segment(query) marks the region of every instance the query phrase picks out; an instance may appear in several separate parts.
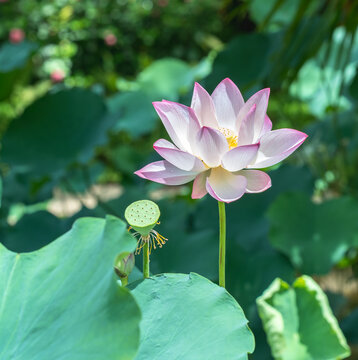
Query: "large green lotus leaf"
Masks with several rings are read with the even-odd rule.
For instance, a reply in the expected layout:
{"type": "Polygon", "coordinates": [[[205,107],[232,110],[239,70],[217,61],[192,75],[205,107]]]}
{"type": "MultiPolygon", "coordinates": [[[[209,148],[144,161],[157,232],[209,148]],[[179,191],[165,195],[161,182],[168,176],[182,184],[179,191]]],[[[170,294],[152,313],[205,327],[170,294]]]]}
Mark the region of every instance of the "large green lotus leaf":
{"type": "Polygon", "coordinates": [[[132,292],[142,310],[143,318],[141,325],[141,341],[136,360],[147,359],[167,360],[184,359],[208,360],[213,359],[247,359],[247,354],[254,351],[254,337],[247,325],[247,321],[241,308],[232,296],[223,288],[196,274],[164,274],[152,277],[138,284],[132,292]]]}
{"type": "Polygon", "coordinates": [[[295,281],[292,287],[278,277],[257,300],[258,310],[264,326],[273,357],[277,360],[328,360],[343,359],[350,355],[350,351],[345,339],[331,310],[326,296],[317,284],[308,276],[302,276],[295,281]]]}
{"type": "Polygon", "coordinates": [[[137,242],[128,234],[125,224],[117,218],[109,216],[105,219],[83,218],[77,221],[71,230],[52,243],[36,252],[24,254],[15,254],[0,245],[0,360],[14,359],[21,360],[37,359],[42,360],[54,359],[89,360],[132,359],[137,351],[139,339],[140,310],[133,297],[127,289],[118,286],[113,271],[114,260],[117,254],[133,252],[137,242]]]}
{"type": "Polygon", "coordinates": [[[358,202],[352,198],[344,197],[327,201],[321,204],[314,204],[306,194],[298,193],[287,193],[280,196],[268,210],[268,216],[270,220],[270,240],[273,246],[289,256],[294,266],[304,273],[317,274],[325,274],[344,257],[345,253],[350,247],[358,246],[358,202]]]}
{"type": "Polygon", "coordinates": [[[105,115],[106,107],[101,97],[88,90],[82,89],[71,89],[48,94],[36,101],[26,109],[20,117],[12,121],[3,139],[2,159],[12,166],[35,172],[38,177],[39,175],[59,172],[68,165],[75,162],[86,162],[92,157],[95,146],[101,144],[107,140],[106,133],[111,123],[111,119],[105,115]]]}

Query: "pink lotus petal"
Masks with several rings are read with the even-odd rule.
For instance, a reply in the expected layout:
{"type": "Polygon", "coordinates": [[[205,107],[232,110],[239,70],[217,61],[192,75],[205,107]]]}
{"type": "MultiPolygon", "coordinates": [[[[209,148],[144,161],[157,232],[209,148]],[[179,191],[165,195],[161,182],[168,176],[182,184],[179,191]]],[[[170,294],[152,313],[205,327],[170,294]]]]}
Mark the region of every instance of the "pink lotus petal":
{"type": "Polygon", "coordinates": [[[197,154],[204,162],[207,166],[212,167],[218,167],[221,163],[221,159],[223,154],[229,150],[229,146],[225,137],[221,132],[215,129],[208,127],[203,126],[199,131],[197,137],[197,154]]]}
{"type": "Polygon", "coordinates": [[[231,173],[220,167],[212,169],[210,174],[206,181],[206,188],[209,194],[217,200],[222,201],[228,203],[232,202],[242,197],[246,190],[247,181],[246,177],[240,175],[236,175],[231,173]]]}
{"type": "Polygon", "coordinates": [[[240,130],[238,138],[238,146],[246,145],[255,143],[254,142],[254,138],[255,128],[254,126],[255,122],[256,106],[255,103],[243,120],[240,127],[240,130]]]}
{"type": "Polygon", "coordinates": [[[232,130],[236,130],[236,123],[240,110],[244,105],[244,101],[242,96],[237,86],[229,79],[227,78],[222,81],[219,84],[213,92],[212,97],[215,107],[218,122],[220,127],[227,128],[232,130]]]}
{"type": "Polygon", "coordinates": [[[192,98],[191,107],[194,111],[202,127],[203,126],[209,126],[214,128],[218,128],[218,123],[216,118],[215,109],[213,101],[211,97],[203,87],[200,84],[196,83],[195,84],[192,98]]]}
{"type": "Polygon", "coordinates": [[[250,164],[257,154],[259,148],[259,144],[253,144],[249,145],[239,146],[232,149],[223,155],[221,163],[224,168],[229,171],[233,172],[238,171],[246,167],[250,164]]]}
{"type": "Polygon", "coordinates": [[[193,200],[194,199],[199,199],[203,197],[207,194],[206,185],[206,179],[209,173],[209,171],[205,171],[197,175],[193,183],[193,187],[191,196],[193,200]]]}
{"type": "Polygon", "coordinates": [[[153,105],[164,125],[170,137],[176,146],[181,150],[193,153],[194,149],[196,136],[201,126],[192,108],[176,103],[168,101],[163,101],[161,102],[154,102],[153,105]]]}
{"type": "Polygon", "coordinates": [[[272,123],[269,117],[266,114],[263,126],[260,134],[260,138],[265,134],[271,131],[272,129],[272,123]]]}
{"type": "Polygon", "coordinates": [[[135,172],[135,174],[145,179],[153,181],[159,183],[169,185],[181,185],[191,181],[195,178],[198,172],[190,171],[190,172],[179,169],[165,160],[151,163],[147,165],[141,169],[135,172]]]}
{"type": "Polygon", "coordinates": [[[196,171],[200,172],[206,170],[206,168],[202,162],[198,158],[191,154],[187,152],[180,150],[174,145],[168,141],[164,139],[159,139],[154,143],[153,148],[166,160],[172,164],[180,169],[187,171],[196,171]]]}
{"type": "Polygon", "coordinates": [[[245,176],[247,180],[246,191],[248,193],[259,193],[264,191],[271,187],[271,179],[269,175],[262,171],[258,170],[242,170],[241,172],[240,170],[240,175],[245,176]]]}
{"type": "Polygon", "coordinates": [[[256,118],[256,110],[257,108],[255,103],[251,109],[243,120],[240,127],[240,132],[238,138],[238,146],[256,143],[259,142],[261,137],[272,129],[272,123],[266,114],[263,125],[261,131],[261,133],[257,133],[255,128],[256,118]]]}
{"type": "Polygon", "coordinates": [[[268,104],[270,89],[264,89],[259,91],[252,95],[241,109],[237,120],[236,127],[239,132],[243,120],[255,104],[256,108],[254,124],[254,138],[257,139],[261,133],[265,119],[268,104]]]}
{"type": "Polygon", "coordinates": [[[271,131],[263,135],[260,140],[260,145],[258,153],[256,159],[247,167],[252,168],[263,168],[274,165],[281,161],[287,157],[297,149],[304,141],[308,137],[305,133],[292,129],[280,129],[271,131]]]}

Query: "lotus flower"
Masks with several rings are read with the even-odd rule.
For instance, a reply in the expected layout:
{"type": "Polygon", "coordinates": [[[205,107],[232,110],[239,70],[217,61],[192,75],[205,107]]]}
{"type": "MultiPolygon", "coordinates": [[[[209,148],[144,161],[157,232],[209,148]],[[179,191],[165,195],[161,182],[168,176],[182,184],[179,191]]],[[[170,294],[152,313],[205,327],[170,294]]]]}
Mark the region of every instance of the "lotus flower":
{"type": "Polygon", "coordinates": [[[192,192],[192,199],[200,199],[208,193],[219,201],[229,203],[238,199],[245,193],[259,193],[268,189],[271,185],[271,179],[266,173],[256,169],[265,168],[276,164],[290,155],[303,143],[307,135],[299,131],[291,129],[272,130],[272,123],[266,114],[270,90],[264,89],[257,92],[245,102],[238,88],[228,77],[222,81],[210,96],[205,89],[196,82],[190,107],[177,103],[165,100],[153,103],[154,107],[162,121],[172,141],[160,139],[154,143],[153,147],[165,160],[151,163],[134,173],[141,177],[156,182],[168,185],[181,185],[194,180],[192,192]]]}

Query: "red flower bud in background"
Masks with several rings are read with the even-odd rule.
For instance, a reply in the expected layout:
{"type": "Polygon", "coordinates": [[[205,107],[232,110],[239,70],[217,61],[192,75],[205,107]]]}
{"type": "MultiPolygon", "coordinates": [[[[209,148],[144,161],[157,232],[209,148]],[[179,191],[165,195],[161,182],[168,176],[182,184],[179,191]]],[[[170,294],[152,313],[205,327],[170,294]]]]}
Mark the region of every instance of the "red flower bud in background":
{"type": "Polygon", "coordinates": [[[169,3],[169,1],[167,0],[158,0],[158,6],[162,7],[166,7],[169,3]]]}
{"type": "Polygon", "coordinates": [[[107,34],[104,39],[107,46],[114,46],[117,42],[117,38],[114,34],[110,33],[111,34],[107,34]]]}
{"type": "Polygon", "coordinates": [[[65,77],[65,74],[63,70],[59,69],[55,70],[51,73],[51,76],[50,76],[53,83],[59,83],[63,81],[65,77]]]}
{"type": "Polygon", "coordinates": [[[25,34],[23,30],[18,28],[12,28],[9,34],[9,41],[12,43],[19,43],[23,41],[25,37],[25,34]]]}

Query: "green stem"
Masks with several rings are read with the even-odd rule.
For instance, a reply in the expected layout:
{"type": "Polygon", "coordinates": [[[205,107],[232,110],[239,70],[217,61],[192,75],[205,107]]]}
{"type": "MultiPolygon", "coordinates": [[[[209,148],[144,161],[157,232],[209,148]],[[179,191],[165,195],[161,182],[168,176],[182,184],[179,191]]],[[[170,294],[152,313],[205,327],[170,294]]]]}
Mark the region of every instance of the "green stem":
{"type": "Polygon", "coordinates": [[[143,247],[143,278],[149,278],[150,274],[149,265],[150,260],[149,255],[149,242],[147,241],[145,241],[145,243],[143,247]]]}
{"type": "Polygon", "coordinates": [[[126,276],[127,277],[123,277],[121,280],[122,286],[127,286],[128,284],[128,277],[126,276]]]}
{"type": "Polygon", "coordinates": [[[225,267],[226,245],[226,219],[225,208],[225,204],[226,203],[218,201],[219,213],[219,225],[220,229],[219,246],[219,285],[225,288],[225,267]]]}

